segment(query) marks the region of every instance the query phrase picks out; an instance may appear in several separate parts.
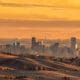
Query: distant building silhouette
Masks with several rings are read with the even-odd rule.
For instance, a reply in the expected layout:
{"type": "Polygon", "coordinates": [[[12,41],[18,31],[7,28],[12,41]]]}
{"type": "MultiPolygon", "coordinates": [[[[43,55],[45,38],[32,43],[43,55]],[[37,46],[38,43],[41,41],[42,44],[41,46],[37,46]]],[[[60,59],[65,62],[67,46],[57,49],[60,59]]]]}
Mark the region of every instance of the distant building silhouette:
{"type": "Polygon", "coordinates": [[[51,45],[50,49],[54,52],[55,52],[56,54],[59,49],[59,43],[54,43],[56,44],[51,45]]]}
{"type": "Polygon", "coordinates": [[[71,49],[74,50],[77,48],[77,41],[75,37],[72,37],[71,40],[71,49]]]}
{"type": "Polygon", "coordinates": [[[36,38],[34,37],[32,37],[32,48],[33,50],[36,45],[36,38]]]}
{"type": "Polygon", "coordinates": [[[32,44],[31,48],[36,51],[40,52],[44,51],[45,46],[44,46],[42,41],[39,41],[37,42],[35,37],[32,37],[32,44]]]}

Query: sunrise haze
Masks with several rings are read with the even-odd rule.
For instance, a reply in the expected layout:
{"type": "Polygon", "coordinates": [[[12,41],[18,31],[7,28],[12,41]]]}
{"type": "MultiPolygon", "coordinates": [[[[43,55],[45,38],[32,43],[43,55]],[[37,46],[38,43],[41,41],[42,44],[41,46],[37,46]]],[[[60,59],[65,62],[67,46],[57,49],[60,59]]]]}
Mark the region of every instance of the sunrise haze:
{"type": "Polygon", "coordinates": [[[80,0],[41,0],[43,1],[39,0],[13,0],[15,1],[11,0],[0,0],[0,38],[32,38],[30,37],[34,36],[38,38],[45,38],[45,36],[49,39],[60,39],[58,38],[62,39],[69,38],[73,36],[78,37],[76,38],[80,38],[80,27],[79,29],[80,25],[80,0]]]}

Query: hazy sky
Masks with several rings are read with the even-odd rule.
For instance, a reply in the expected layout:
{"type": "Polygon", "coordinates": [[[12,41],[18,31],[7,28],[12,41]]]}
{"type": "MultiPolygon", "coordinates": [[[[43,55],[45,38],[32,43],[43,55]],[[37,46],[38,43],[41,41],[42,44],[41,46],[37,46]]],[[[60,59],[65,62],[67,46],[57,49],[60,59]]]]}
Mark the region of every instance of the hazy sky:
{"type": "Polygon", "coordinates": [[[79,29],[80,25],[80,0],[0,0],[0,29],[1,27],[0,32],[0,38],[16,38],[14,37],[21,38],[32,38],[30,37],[35,36],[39,38],[44,38],[46,35],[48,39],[57,38],[68,38],[72,36],[76,36],[76,37],[80,38],[80,27],[79,29]]]}

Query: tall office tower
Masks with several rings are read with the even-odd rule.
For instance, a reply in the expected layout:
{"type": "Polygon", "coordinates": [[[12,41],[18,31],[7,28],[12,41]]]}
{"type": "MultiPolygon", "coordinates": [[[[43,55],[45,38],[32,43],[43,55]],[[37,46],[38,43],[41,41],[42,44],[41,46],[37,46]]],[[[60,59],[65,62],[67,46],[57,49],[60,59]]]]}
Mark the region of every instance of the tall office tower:
{"type": "Polygon", "coordinates": [[[71,49],[75,50],[76,48],[77,42],[75,37],[72,37],[71,40],[71,49]]]}
{"type": "Polygon", "coordinates": [[[36,38],[34,37],[32,37],[32,48],[33,50],[36,45],[36,38]]]}

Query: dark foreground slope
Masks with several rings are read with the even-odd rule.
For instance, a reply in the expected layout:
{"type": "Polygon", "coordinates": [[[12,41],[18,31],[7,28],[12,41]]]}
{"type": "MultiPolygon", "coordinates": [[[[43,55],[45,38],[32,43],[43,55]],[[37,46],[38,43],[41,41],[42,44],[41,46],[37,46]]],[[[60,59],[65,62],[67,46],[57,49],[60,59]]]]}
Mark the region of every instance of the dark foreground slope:
{"type": "Polygon", "coordinates": [[[0,80],[79,80],[80,78],[80,67],[78,65],[69,63],[68,61],[68,64],[66,60],[66,62],[64,61],[62,61],[57,58],[45,56],[39,56],[29,55],[25,56],[19,55],[21,56],[12,55],[1,53],[0,54],[0,80]]]}

